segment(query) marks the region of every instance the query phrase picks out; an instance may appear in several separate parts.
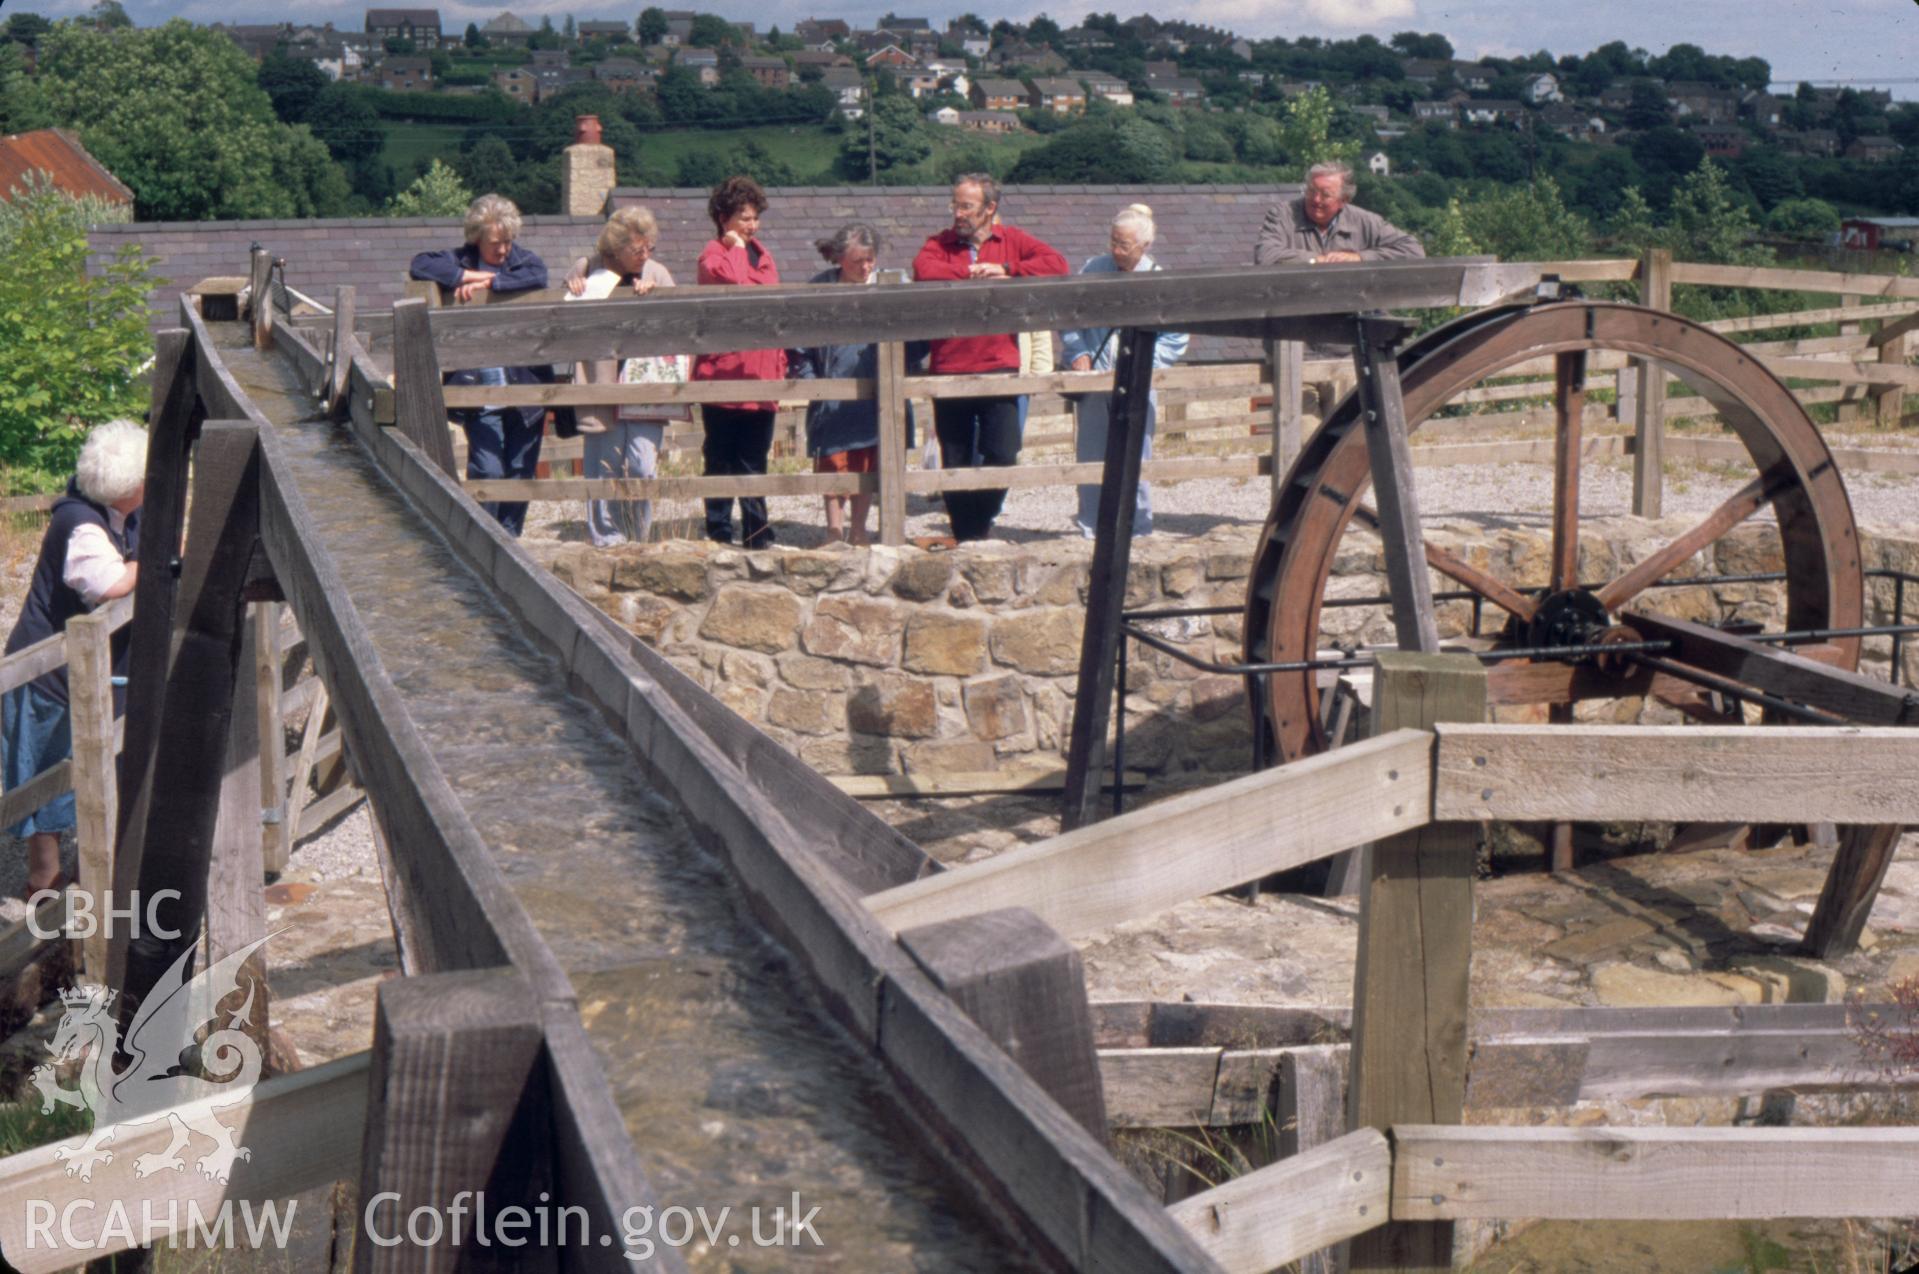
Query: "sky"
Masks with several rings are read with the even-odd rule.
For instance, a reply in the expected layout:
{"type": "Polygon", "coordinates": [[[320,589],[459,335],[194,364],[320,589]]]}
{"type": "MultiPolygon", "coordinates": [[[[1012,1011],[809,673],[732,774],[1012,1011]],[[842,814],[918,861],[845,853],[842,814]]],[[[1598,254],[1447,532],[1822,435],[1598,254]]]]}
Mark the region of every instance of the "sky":
{"type": "MultiPolygon", "coordinates": [[[[1318,35],[1335,39],[1370,32],[1383,39],[1402,29],[1446,34],[1462,57],[1530,53],[1543,48],[1555,54],[1582,53],[1615,39],[1657,53],[1676,43],[1695,43],[1711,53],[1764,57],[1782,80],[1842,81],[1892,89],[1898,99],[1919,99],[1919,0],[1546,0],[1153,0],[1150,6],[1116,0],[949,0],[934,6],[915,0],[802,0],[773,8],[743,0],[659,0],[661,7],[694,8],[785,27],[806,16],[841,17],[863,26],[890,11],[942,21],[968,9],[987,19],[1027,20],[1041,11],[1067,26],[1090,10],[1129,16],[1149,7],[1156,16],[1221,26],[1251,37],[1318,35]]],[[[442,23],[458,29],[509,8],[521,17],[634,18],[647,0],[609,3],[603,0],[441,0],[442,23]]],[[[290,17],[286,7],[254,0],[122,0],[135,22],[144,27],[178,15],[195,21],[270,22],[290,17]]],[[[367,6],[364,0],[303,0],[296,19],[358,30],[367,6]]],[[[22,7],[54,17],[85,12],[94,0],[0,0],[0,14],[22,7]]]]}

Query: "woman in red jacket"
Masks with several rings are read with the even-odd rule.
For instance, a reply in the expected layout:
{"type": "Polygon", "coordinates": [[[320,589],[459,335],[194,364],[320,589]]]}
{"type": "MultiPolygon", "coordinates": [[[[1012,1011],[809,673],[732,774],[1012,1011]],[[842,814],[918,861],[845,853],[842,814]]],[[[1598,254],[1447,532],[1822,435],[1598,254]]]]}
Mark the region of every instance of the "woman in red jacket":
{"type": "MultiPolygon", "coordinates": [[[[706,245],[698,260],[697,283],[774,286],[780,281],[773,257],[756,237],[760,216],[768,205],[763,191],[752,178],[734,175],[713,188],[707,208],[716,228],[716,238],[706,245]]],[[[702,412],[704,427],[703,458],[706,475],[765,474],[774,431],[774,401],[704,405],[702,412]]],[[[783,348],[697,355],[693,365],[693,380],[784,380],[787,360],[783,348]]],[[[760,497],[739,497],[742,543],[749,548],[771,547],[776,537],[767,522],[765,500],[760,497]]],[[[732,498],[706,500],[706,531],[709,539],[725,543],[733,542],[732,498]]]]}

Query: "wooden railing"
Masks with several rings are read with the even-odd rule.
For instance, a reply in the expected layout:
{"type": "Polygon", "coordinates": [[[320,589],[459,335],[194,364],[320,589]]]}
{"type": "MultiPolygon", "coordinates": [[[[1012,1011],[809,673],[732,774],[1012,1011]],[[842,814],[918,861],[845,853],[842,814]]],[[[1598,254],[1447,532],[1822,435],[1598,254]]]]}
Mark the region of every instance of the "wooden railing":
{"type": "MultiPolygon", "coordinates": [[[[550,478],[468,482],[469,493],[479,500],[615,498],[693,500],[708,497],[876,494],[882,543],[903,540],[905,494],[1096,482],[1101,467],[1045,459],[1044,448],[1072,444],[1074,423],[1066,395],[1111,391],[1111,373],[1058,373],[1013,377],[906,375],[901,345],[881,342],[880,374],[872,379],[707,383],[672,386],[445,387],[442,397],[448,410],[482,405],[693,404],[760,396],[796,408],[813,401],[879,401],[886,430],[900,431],[907,403],[916,403],[922,438],[931,430],[930,405],[939,399],[989,393],[1033,396],[1026,451],[1039,456],[1011,470],[940,472],[917,468],[903,447],[883,447],[879,471],[867,475],[778,473],[762,477],[550,478]]],[[[1790,269],[1729,267],[1677,262],[1659,250],[1642,258],[1539,262],[1536,269],[1570,284],[1636,284],[1644,302],[1669,308],[1675,284],[1841,295],[1845,304],[1715,321],[1705,325],[1730,337],[1817,324],[1839,324],[1838,336],[1746,343],[1762,365],[1804,384],[1794,392],[1805,405],[1836,404],[1841,422],[1870,418],[1889,428],[1905,420],[1905,393],[1919,387],[1919,369],[1908,364],[1912,335],[1919,330],[1919,279],[1790,269]]],[[[1351,365],[1343,360],[1305,360],[1297,342],[1269,341],[1258,361],[1186,364],[1154,373],[1161,404],[1161,450],[1186,453],[1146,463],[1142,477],[1161,482],[1283,474],[1327,409],[1351,384],[1351,365]]],[[[1746,453],[1734,439],[1672,435],[1668,424],[1712,419],[1714,406],[1702,398],[1668,396],[1666,377],[1650,377],[1642,361],[1606,353],[1589,359],[1589,448],[1597,454],[1634,457],[1634,512],[1657,517],[1663,506],[1664,460],[1740,460],[1746,453]]],[[[1550,444],[1501,436],[1550,421],[1551,380],[1551,367],[1542,362],[1513,368],[1507,376],[1455,400],[1483,410],[1426,424],[1412,455],[1420,466],[1551,461],[1550,444]]],[[[369,315],[352,329],[372,355],[353,382],[375,419],[391,422],[392,379],[375,360],[391,357],[395,330],[390,315],[369,315]]],[[[1836,453],[1846,471],[1919,473],[1919,452],[1851,446],[1836,453]]],[[[584,448],[578,440],[548,439],[542,457],[558,466],[578,462],[584,448]]],[[[665,450],[683,453],[697,443],[698,426],[670,427],[665,450]]],[[[797,451],[799,410],[783,415],[787,448],[797,451]]],[[[560,294],[551,289],[497,305],[551,301],[560,294]]],[[[724,295],[728,288],[678,290],[724,295]]]]}

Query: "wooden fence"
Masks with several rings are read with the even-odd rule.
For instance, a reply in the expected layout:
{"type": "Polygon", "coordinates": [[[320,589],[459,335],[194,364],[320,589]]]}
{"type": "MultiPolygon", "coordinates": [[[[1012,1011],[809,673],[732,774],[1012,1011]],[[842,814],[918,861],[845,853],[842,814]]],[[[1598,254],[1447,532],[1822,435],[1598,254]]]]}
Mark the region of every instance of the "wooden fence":
{"type": "MultiPolygon", "coordinates": [[[[876,495],[882,543],[903,542],[905,495],[991,487],[1015,488],[1098,482],[1101,466],[1043,461],[995,471],[940,472],[916,467],[902,442],[906,404],[916,403],[922,438],[930,429],[931,404],[941,399],[989,393],[1033,396],[1030,453],[1073,442],[1070,395],[1111,391],[1112,374],[1063,372],[1017,377],[910,376],[900,344],[882,341],[877,378],[757,382],[749,392],[737,382],[660,386],[445,387],[440,399],[448,410],[486,405],[687,404],[736,400],[747,392],[799,408],[809,401],[878,401],[883,430],[879,471],[864,475],[798,473],[751,477],[620,479],[566,477],[468,482],[476,500],[626,498],[693,500],[707,496],[876,495]]],[[[1643,303],[1666,308],[1676,284],[1840,295],[1841,305],[1709,322],[1706,326],[1733,338],[1785,328],[1837,323],[1837,336],[1745,343],[1761,364],[1802,384],[1794,393],[1806,405],[1835,404],[1842,423],[1869,417],[1885,428],[1904,422],[1906,391],[1919,388],[1919,369],[1909,365],[1912,337],[1919,329],[1919,279],[1790,269],[1725,267],[1676,262],[1658,250],[1642,258],[1539,262],[1530,267],[1571,284],[1636,284],[1643,303]]],[[[1271,477],[1285,473],[1314,425],[1353,382],[1349,360],[1305,359],[1301,342],[1270,339],[1259,361],[1193,364],[1158,370],[1153,378],[1162,406],[1158,435],[1192,454],[1147,462],[1141,476],[1153,481],[1271,477]]],[[[1668,377],[1651,375],[1643,360],[1600,352],[1588,359],[1588,426],[1614,425],[1620,433],[1590,436],[1592,453],[1634,458],[1634,512],[1648,517],[1663,512],[1664,460],[1741,461],[1747,456],[1738,440],[1672,434],[1669,424],[1713,419],[1709,400],[1670,395],[1668,377]]],[[[1505,436],[1552,420],[1552,366],[1543,361],[1520,366],[1455,400],[1472,414],[1426,422],[1412,456],[1418,466],[1551,462],[1550,441],[1505,436]]],[[[352,372],[353,393],[375,420],[392,424],[394,327],[391,315],[352,316],[351,296],[339,304],[369,358],[352,372]]],[[[1919,473],[1919,451],[1848,446],[1835,454],[1848,472],[1919,473]]],[[[580,459],[581,442],[549,438],[542,456],[561,466],[580,459]]],[[[669,430],[668,451],[691,446],[699,430],[692,426],[669,430]]],[[[540,305],[560,296],[550,290],[486,304],[540,305]]],[[[797,450],[797,415],[788,415],[789,449],[797,450]]],[[[686,288],[680,294],[727,294],[726,288],[686,288]]],[[[786,295],[812,290],[802,285],[769,290],[786,295]]]]}

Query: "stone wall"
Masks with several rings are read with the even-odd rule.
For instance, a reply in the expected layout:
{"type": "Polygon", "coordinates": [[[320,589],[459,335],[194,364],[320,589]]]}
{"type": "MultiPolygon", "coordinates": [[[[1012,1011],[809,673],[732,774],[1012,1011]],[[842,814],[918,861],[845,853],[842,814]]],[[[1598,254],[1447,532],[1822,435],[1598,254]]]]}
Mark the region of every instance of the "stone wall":
{"type": "MultiPolygon", "coordinates": [[[[661,651],[718,697],[823,773],[936,775],[1061,765],[1070,721],[1091,553],[1088,540],[1051,540],[1027,544],[994,542],[951,553],[903,549],[756,551],[683,541],[599,551],[583,545],[534,546],[558,577],[661,651]]],[[[1126,767],[1157,774],[1248,769],[1252,739],[1241,679],[1196,669],[1135,644],[1128,666],[1126,767]]],[[[1131,608],[1242,605],[1254,538],[1242,527],[1197,538],[1150,537],[1136,544],[1126,601],[1131,608]]],[[[1528,585],[1545,580],[1550,538],[1537,524],[1488,519],[1442,523],[1430,537],[1499,577],[1528,585]]],[[[1693,524],[1681,516],[1656,525],[1628,519],[1588,524],[1582,544],[1582,579],[1610,578],[1693,524]]],[[[1651,593],[1665,612],[1709,622],[1738,618],[1778,624],[1778,585],[1735,584],[1651,593]]],[[[1241,620],[1234,614],[1155,621],[1158,634],[1199,658],[1230,664],[1240,659],[1241,620]]],[[[1742,528],[1681,574],[1779,570],[1777,532],[1760,524],[1742,528]]],[[[1386,589],[1377,541],[1355,533],[1340,555],[1327,591],[1338,597],[1380,596],[1386,589]]],[[[1326,610],[1323,646],[1392,640],[1383,606],[1326,610]]],[[[1869,538],[1867,563],[1919,571],[1919,535],[1869,538]]],[[[1630,701],[1586,706],[1581,715],[1658,721],[1663,714],[1630,701]]],[[[1472,621],[1467,602],[1439,606],[1442,636],[1459,636],[1472,621]]],[[[1872,584],[1869,623],[1890,620],[1892,585],[1872,584]]],[[[1869,647],[1867,669],[1885,675],[1884,642],[1869,647]]],[[[1919,640],[1907,645],[1908,676],[1919,674],[1919,640]]],[[[1909,588],[1908,614],[1919,613],[1919,588],[1909,588]]]]}

